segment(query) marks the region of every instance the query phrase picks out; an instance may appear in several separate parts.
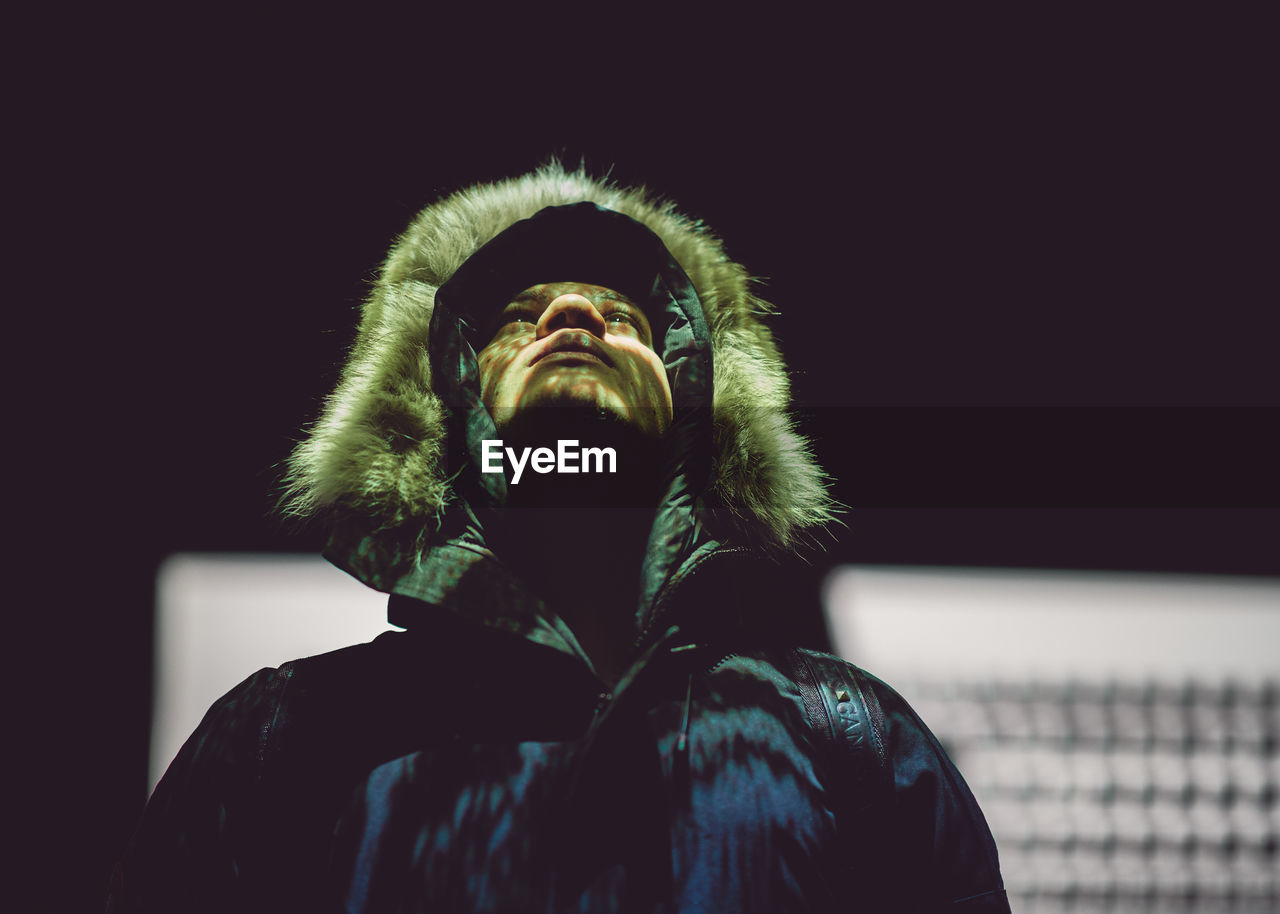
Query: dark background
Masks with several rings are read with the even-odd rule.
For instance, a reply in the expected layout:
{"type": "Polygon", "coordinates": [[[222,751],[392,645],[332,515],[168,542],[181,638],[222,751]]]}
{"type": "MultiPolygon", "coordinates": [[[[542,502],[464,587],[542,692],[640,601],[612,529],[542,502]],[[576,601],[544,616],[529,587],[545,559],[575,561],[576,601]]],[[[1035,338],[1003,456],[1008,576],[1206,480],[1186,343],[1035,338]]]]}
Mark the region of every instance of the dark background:
{"type": "Polygon", "coordinates": [[[817,583],[830,565],[848,560],[1280,575],[1274,202],[1264,55],[1249,45],[1249,22],[958,22],[924,18],[903,25],[803,22],[795,35],[766,20],[686,34],[670,24],[625,49],[610,42],[489,43],[472,32],[397,35],[275,26],[178,25],[161,43],[143,37],[101,48],[85,22],[77,66],[46,65],[31,85],[28,240],[50,260],[24,264],[40,320],[14,337],[24,393],[14,411],[33,472],[16,488],[23,519],[20,577],[32,585],[39,630],[11,646],[24,680],[16,703],[33,715],[18,728],[38,761],[33,875],[43,910],[92,909],[145,798],[153,572],[167,553],[195,550],[316,551],[320,534],[286,529],[269,514],[281,463],[335,381],[370,279],[391,241],[421,206],[458,187],[528,171],[551,155],[665,194],[723,235],[729,254],[766,280],[800,418],[849,513],[829,548],[797,582],[798,598],[816,605],[817,583]],[[378,51],[396,37],[422,40],[417,55],[378,51]]]}

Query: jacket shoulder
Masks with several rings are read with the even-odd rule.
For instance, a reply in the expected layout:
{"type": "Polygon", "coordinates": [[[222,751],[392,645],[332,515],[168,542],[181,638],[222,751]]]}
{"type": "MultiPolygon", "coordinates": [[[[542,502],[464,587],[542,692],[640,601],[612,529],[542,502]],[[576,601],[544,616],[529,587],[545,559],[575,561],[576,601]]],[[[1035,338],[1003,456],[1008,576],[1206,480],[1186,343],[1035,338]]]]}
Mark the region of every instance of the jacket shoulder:
{"type": "Polygon", "coordinates": [[[281,692],[290,677],[287,668],[266,668],[254,673],[217,700],[179,751],[155,789],[130,842],[113,873],[107,908],[109,912],[179,910],[192,904],[191,886],[205,886],[208,904],[231,903],[225,894],[237,884],[243,860],[239,849],[254,828],[239,815],[227,815],[252,788],[260,776],[262,754],[281,692]]]}
{"type": "Polygon", "coordinates": [[[976,799],[946,750],[902,694],[878,677],[847,660],[828,653],[794,648],[789,659],[811,726],[828,753],[836,779],[832,786],[839,822],[857,821],[858,832],[851,835],[846,823],[843,834],[860,856],[892,853],[884,872],[910,871],[923,878],[931,897],[918,900],[922,906],[964,904],[966,910],[1008,911],[996,846],[976,799]]]}
{"type": "Polygon", "coordinates": [[[983,813],[967,782],[943,745],[902,694],[881,679],[865,671],[859,671],[866,688],[874,696],[883,717],[885,748],[892,770],[892,801],[894,837],[910,859],[919,860],[932,874],[934,901],[971,910],[1008,911],[996,845],[983,813]]]}

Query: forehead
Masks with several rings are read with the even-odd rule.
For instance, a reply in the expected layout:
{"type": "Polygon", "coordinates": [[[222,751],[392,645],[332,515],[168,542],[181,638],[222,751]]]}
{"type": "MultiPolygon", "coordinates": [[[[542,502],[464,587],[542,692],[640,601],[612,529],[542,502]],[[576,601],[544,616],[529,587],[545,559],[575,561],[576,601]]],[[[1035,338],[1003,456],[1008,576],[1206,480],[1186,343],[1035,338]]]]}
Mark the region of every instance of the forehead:
{"type": "Polygon", "coordinates": [[[608,287],[596,284],[577,282],[555,282],[535,284],[512,297],[512,303],[547,305],[557,297],[568,294],[576,294],[581,295],[596,304],[603,302],[621,302],[636,306],[634,301],[622,293],[608,287]]]}

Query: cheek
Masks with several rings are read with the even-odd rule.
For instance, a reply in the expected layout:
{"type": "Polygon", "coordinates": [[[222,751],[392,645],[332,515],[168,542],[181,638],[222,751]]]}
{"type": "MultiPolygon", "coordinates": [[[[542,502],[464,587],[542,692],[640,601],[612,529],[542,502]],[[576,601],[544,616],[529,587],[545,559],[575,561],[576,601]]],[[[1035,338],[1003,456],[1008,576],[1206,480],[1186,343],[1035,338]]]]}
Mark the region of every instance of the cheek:
{"type": "Polygon", "coordinates": [[[641,376],[643,385],[651,392],[651,403],[660,408],[664,407],[669,417],[672,410],[672,397],[665,369],[660,359],[656,354],[646,348],[638,359],[637,369],[641,376]]]}
{"type": "Polygon", "coordinates": [[[491,406],[495,395],[500,385],[511,369],[522,346],[518,340],[507,340],[492,343],[480,352],[477,357],[482,402],[487,406],[491,406]]]}
{"type": "Polygon", "coordinates": [[[673,406],[673,398],[664,366],[658,361],[655,366],[656,378],[656,382],[659,388],[661,399],[661,403],[665,405],[669,414],[672,410],[673,406]]]}

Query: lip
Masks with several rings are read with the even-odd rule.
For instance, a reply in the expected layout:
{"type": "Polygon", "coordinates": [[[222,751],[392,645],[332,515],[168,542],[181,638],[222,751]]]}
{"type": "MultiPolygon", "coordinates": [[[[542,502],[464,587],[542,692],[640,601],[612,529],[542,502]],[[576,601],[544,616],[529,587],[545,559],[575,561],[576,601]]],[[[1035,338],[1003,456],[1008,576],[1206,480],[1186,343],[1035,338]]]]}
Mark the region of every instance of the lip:
{"type": "Polygon", "coordinates": [[[588,334],[581,331],[569,330],[560,330],[548,337],[541,349],[528,364],[531,366],[549,356],[563,353],[568,354],[583,354],[593,357],[610,367],[614,367],[614,361],[600,344],[588,334]]]}

